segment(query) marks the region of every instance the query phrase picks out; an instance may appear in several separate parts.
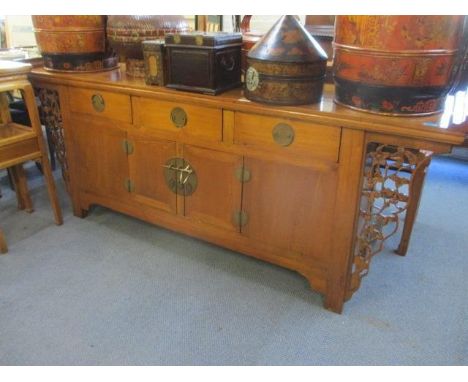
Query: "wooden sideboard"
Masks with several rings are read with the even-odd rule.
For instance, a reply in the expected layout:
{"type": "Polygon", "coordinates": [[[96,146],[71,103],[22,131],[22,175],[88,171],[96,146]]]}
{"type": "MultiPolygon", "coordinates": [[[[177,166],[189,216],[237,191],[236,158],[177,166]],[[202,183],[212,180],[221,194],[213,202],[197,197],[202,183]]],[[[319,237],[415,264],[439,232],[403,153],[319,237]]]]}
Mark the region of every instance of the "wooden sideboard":
{"type": "Polygon", "coordinates": [[[407,207],[412,174],[421,166],[427,166],[427,152],[444,153],[464,142],[466,125],[441,127],[443,116],[416,118],[386,117],[353,111],[333,103],[333,87],[327,84],[321,104],[301,107],[280,107],[257,104],[244,99],[240,88],[216,97],[148,86],[141,80],[127,77],[123,69],[91,74],[64,74],[35,69],[30,77],[41,100],[43,117],[52,134],[76,216],[85,217],[92,204],[100,205],[191,236],[297,271],[307,279],[313,289],[323,295],[325,308],[341,313],[345,301],[358,289],[362,278],[367,274],[372,257],[381,249],[385,238],[397,230],[400,218],[407,207]]]}

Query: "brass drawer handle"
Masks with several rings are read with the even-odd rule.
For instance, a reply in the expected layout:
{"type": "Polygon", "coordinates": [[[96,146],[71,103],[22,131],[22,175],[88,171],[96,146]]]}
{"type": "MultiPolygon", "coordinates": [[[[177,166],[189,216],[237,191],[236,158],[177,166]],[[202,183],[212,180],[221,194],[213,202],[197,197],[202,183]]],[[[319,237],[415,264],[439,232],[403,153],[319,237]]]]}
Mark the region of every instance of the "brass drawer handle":
{"type": "Polygon", "coordinates": [[[95,111],[100,112],[104,111],[105,107],[105,102],[103,97],[99,94],[93,94],[91,98],[92,104],[95,111]]]}
{"type": "Polygon", "coordinates": [[[183,128],[187,123],[188,118],[186,113],[185,110],[179,107],[176,107],[171,110],[170,117],[172,122],[175,126],[177,128],[183,128]]]}
{"type": "Polygon", "coordinates": [[[289,125],[285,123],[279,123],[273,128],[272,133],[273,140],[279,145],[285,147],[290,145],[293,143],[295,136],[295,132],[293,128],[289,125]]]}

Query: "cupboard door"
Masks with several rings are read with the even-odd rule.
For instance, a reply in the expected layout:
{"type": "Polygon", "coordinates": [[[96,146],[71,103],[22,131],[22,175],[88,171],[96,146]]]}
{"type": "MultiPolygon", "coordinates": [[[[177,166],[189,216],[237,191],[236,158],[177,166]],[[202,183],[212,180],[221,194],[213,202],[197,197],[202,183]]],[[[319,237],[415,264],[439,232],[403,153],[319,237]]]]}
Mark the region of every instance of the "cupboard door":
{"type": "Polygon", "coordinates": [[[126,131],[114,126],[113,122],[84,120],[77,117],[71,118],[73,141],[74,145],[73,149],[75,157],[76,167],[78,174],[78,182],[80,189],[101,196],[117,199],[128,198],[128,192],[125,186],[128,175],[128,167],[127,156],[122,148],[122,144],[126,138],[126,131]]]}
{"type": "Polygon", "coordinates": [[[233,222],[233,216],[241,210],[241,198],[242,184],[236,177],[236,171],[242,168],[243,158],[237,155],[198,147],[185,145],[184,148],[184,159],[190,163],[196,174],[197,178],[197,188],[192,194],[185,197],[184,215],[191,219],[210,224],[231,231],[239,231],[239,226],[233,222]]]}
{"type": "Polygon", "coordinates": [[[310,168],[249,158],[245,157],[245,168],[250,171],[250,181],[244,184],[242,204],[242,210],[246,213],[248,220],[241,230],[242,234],[268,248],[279,256],[295,259],[306,257],[322,256],[328,253],[329,243],[331,233],[336,177],[336,172],[332,170],[326,171],[318,171],[310,168]]]}
{"type": "Polygon", "coordinates": [[[131,196],[137,201],[169,212],[176,213],[176,194],[171,191],[165,182],[164,173],[164,166],[169,159],[175,157],[176,153],[176,142],[164,140],[154,138],[147,134],[128,133],[128,140],[131,146],[131,150],[128,157],[129,163],[130,178],[132,182],[132,187],[131,196]]]}

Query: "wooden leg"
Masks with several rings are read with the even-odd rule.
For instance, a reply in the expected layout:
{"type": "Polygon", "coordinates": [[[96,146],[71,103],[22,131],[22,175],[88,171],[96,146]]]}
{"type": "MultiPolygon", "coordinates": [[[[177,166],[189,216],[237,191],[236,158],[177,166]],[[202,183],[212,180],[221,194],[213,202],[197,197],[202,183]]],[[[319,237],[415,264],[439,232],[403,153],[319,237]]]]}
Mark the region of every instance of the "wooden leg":
{"type": "Polygon", "coordinates": [[[333,212],[333,233],[331,239],[331,248],[327,270],[327,284],[324,302],[325,308],[337,313],[342,313],[344,303],[347,299],[354,257],[354,243],[356,235],[356,224],[358,216],[359,201],[361,197],[363,164],[365,149],[364,145],[365,141],[364,133],[356,130],[343,131],[340,155],[340,166],[338,170],[338,179],[335,208],[333,212]]]}
{"type": "Polygon", "coordinates": [[[394,252],[401,256],[405,256],[407,252],[411,235],[416,218],[419,207],[422,192],[426,175],[427,169],[430,163],[429,159],[424,165],[416,169],[412,177],[410,185],[408,206],[407,209],[400,243],[398,249],[394,252]]]}
{"type": "Polygon", "coordinates": [[[0,253],[5,254],[3,253],[7,253],[8,250],[5,238],[4,237],[2,230],[0,228],[0,253]]]}
{"type": "Polygon", "coordinates": [[[52,134],[50,128],[49,129],[46,125],[46,131],[47,141],[49,149],[50,159],[51,167],[52,171],[55,171],[56,167],[55,150],[55,146],[53,140],[52,134]]]}
{"type": "Polygon", "coordinates": [[[55,184],[52,173],[47,152],[37,108],[35,101],[34,93],[31,85],[25,85],[22,92],[29,115],[31,121],[31,125],[37,134],[38,144],[42,155],[40,159],[40,162],[45,180],[51,204],[54,214],[56,224],[59,225],[63,224],[63,220],[60,206],[58,200],[55,184]]]}
{"type": "Polygon", "coordinates": [[[9,170],[15,189],[18,202],[18,208],[25,211],[29,213],[33,212],[33,205],[29,193],[25,171],[24,170],[22,164],[12,166],[9,170]]]}
{"type": "Polygon", "coordinates": [[[63,219],[60,205],[59,204],[56,188],[49,162],[46,152],[41,159],[42,169],[43,167],[43,173],[45,180],[49,196],[50,201],[53,211],[56,224],[59,225],[63,224],[63,219]]]}
{"type": "Polygon", "coordinates": [[[345,301],[337,296],[338,295],[326,294],[324,297],[323,305],[325,309],[329,310],[335,313],[341,314],[342,313],[345,301]]]}
{"type": "Polygon", "coordinates": [[[13,190],[14,190],[14,184],[11,173],[8,169],[7,172],[9,181],[10,189],[13,190]]]}
{"type": "Polygon", "coordinates": [[[73,211],[74,216],[81,218],[86,218],[88,214],[88,210],[80,208],[77,208],[77,209],[73,211]]]}

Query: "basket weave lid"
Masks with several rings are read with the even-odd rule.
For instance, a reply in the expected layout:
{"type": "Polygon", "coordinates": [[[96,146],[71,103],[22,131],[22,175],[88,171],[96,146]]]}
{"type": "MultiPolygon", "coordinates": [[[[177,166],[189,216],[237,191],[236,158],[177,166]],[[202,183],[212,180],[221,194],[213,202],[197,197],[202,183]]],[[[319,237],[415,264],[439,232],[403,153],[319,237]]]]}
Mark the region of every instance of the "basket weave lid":
{"type": "Polygon", "coordinates": [[[327,61],[327,55],[320,45],[300,23],[293,15],[284,15],[273,26],[252,48],[247,55],[248,58],[267,61],[297,63],[308,63],[320,61],[327,61]]]}

